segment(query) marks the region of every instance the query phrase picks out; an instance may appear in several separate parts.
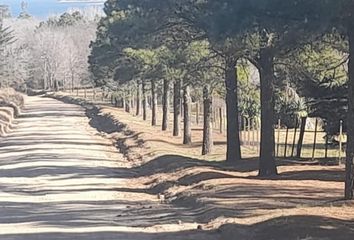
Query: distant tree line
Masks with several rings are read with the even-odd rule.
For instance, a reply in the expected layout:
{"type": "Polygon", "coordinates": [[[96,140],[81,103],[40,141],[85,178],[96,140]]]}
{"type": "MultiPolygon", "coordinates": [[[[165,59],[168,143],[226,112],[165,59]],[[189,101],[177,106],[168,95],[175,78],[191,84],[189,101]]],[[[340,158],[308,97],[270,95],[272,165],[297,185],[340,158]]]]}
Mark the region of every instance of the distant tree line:
{"type": "Polygon", "coordinates": [[[1,34],[3,39],[12,39],[1,45],[2,62],[0,69],[1,85],[4,87],[11,87],[24,90],[28,88],[56,91],[63,89],[71,89],[79,87],[86,84],[91,84],[90,72],[88,66],[87,59],[90,53],[89,45],[94,38],[98,20],[101,15],[96,9],[89,9],[82,11],[73,11],[65,13],[59,16],[54,16],[45,21],[40,21],[28,15],[25,10],[18,18],[7,18],[3,19],[1,34]]]}

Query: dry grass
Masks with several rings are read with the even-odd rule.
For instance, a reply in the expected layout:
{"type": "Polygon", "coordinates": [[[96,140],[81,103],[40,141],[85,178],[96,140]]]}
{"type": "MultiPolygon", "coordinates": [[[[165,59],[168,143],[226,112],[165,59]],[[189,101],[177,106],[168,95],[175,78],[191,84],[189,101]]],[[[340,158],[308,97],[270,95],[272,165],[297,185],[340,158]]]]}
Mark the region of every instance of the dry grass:
{"type": "Polygon", "coordinates": [[[17,92],[13,89],[9,88],[2,88],[4,89],[0,89],[0,100],[3,101],[11,103],[14,103],[17,107],[22,108],[24,105],[24,99],[23,95],[17,92]]]}
{"type": "Polygon", "coordinates": [[[8,88],[3,88],[1,89],[0,90],[0,136],[6,136],[6,135],[11,129],[14,118],[18,116],[20,114],[20,110],[24,107],[24,97],[19,93],[12,89],[8,88]]]}

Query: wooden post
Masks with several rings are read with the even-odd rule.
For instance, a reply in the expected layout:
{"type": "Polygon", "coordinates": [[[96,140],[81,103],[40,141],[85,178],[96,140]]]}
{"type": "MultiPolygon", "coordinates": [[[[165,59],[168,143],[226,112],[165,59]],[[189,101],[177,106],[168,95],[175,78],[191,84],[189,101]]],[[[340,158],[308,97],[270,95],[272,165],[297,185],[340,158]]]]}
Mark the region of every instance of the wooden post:
{"type": "Polygon", "coordinates": [[[87,96],[87,90],[85,86],[84,91],[84,97],[86,100],[87,96]]]}
{"type": "Polygon", "coordinates": [[[181,118],[184,122],[183,117],[184,119],[183,112],[184,112],[183,107],[184,109],[182,98],[180,100],[180,108],[181,118]]]}
{"type": "Polygon", "coordinates": [[[255,132],[255,127],[256,129],[255,124],[256,126],[255,118],[254,118],[250,121],[252,121],[251,127],[252,131],[252,144],[254,150],[256,147],[255,132]]]}
{"type": "Polygon", "coordinates": [[[284,154],[284,158],[288,157],[287,156],[287,151],[288,137],[289,129],[290,128],[286,127],[286,131],[285,142],[284,154]]]}
{"type": "Polygon", "coordinates": [[[204,115],[203,117],[204,113],[204,104],[200,104],[200,109],[199,114],[202,120],[204,119],[204,115]]]}
{"type": "Polygon", "coordinates": [[[227,120],[226,111],[226,107],[222,108],[224,109],[223,113],[224,125],[224,133],[227,133],[227,122],[226,118],[227,120]]]}
{"type": "Polygon", "coordinates": [[[146,98],[148,98],[148,107],[151,111],[152,109],[152,96],[150,95],[146,98]]]}
{"type": "Polygon", "coordinates": [[[296,122],[295,127],[293,139],[292,150],[291,157],[294,157],[295,145],[297,132],[298,124],[298,118],[296,118],[296,122]]]}
{"type": "Polygon", "coordinates": [[[343,120],[340,120],[340,125],[339,140],[339,163],[341,163],[342,157],[342,145],[343,137],[342,139],[343,131],[343,120]]]}
{"type": "Polygon", "coordinates": [[[260,145],[260,122],[259,118],[257,118],[256,123],[256,140],[257,138],[256,148],[259,155],[260,145]]]}
{"type": "Polygon", "coordinates": [[[243,137],[244,145],[247,145],[247,139],[246,124],[246,117],[243,117],[243,129],[242,134],[243,132],[243,137]]]}
{"type": "Polygon", "coordinates": [[[197,127],[199,125],[200,111],[199,113],[200,109],[199,102],[198,100],[196,103],[196,121],[197,127]]]}
{"type": "Polygon", "coordinates": [[[249,117],[247,120],[247,132],[248,146],[251,146],[251,120],[249,117]]]}
{"type": "MultiPolygon", "coordinates": [[[[113,92],[110,96],[110,101],[111,105],[115,106],[114,105],[114,95],[113,92]]],[[[124,102],[123,105],[125,105],[124,102]]],[[[125,109],[125,106],[124,107],[125,109]]]]}
{"type": "Polygon", "coordinates": [[[280,149],[280,137],[281,125],[281,121],[282,120],[278,119],[278,123],[277,136],[277,144],[276,142],[277,147],[276,156],[280,157],[278,156],[280,156],[280,151],[279,153],[280,149]]]}
{"type": "Polygon", "coordinates": [[[328,147],[329,141],[328,134],[326,134],[325,139],[325,159],[329,158],[328,157],[328,147]]]}
{"type": "Polygon", "coordinates": [[[239,132],[240,142],[241,146],[245,143],[243,141],[242,126],[242,116],[239,116],[238,122],[240,131],[239,132]]]}
{"type": "Polygon", "coordinates": [[[217,112],[217,108],[213,107],[213,120],[214,126],[213,124],[215,130],[216,128],[217,130],[217,119],[218,115],[217,112]]]}
{"type": "Polygon", "coordinates": [[[296,157],[299,158],[301,158],[301,154],[303,142],[306,130],[306,125],[307,117],[302,117],[301,119],[301,123],[299,135],[299,139],[297,145],[296,157]]]}
{"type": "Polygon", "coordinates": [[[221,108],[219,108],[219,117],[220,131],[221,135],[222,134],[224,129],[223,128],[223,109],[221,108]]]}
{"type": "Polygon", "coordinates": [[[313,147],[312,156],[312,160],[316,159],[315,158],[316,145],[317,141],[317,132],[318,124],[318,120],[316,117],[315,128],[314,140],[313,147]]]}

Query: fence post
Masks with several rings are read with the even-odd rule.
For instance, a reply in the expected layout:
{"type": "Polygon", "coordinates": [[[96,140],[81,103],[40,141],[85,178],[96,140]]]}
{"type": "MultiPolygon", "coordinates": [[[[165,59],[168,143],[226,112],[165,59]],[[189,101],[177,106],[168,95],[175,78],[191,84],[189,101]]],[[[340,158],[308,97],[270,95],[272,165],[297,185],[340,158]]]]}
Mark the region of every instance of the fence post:
{"type": "Polygon", "coordinates": [[[292,150],[291,157],[294,157],[295,145],[297,132],[298,124],[298,118],[296,118],[295,128],[294,133],[293,141],[292,150]]]}
{"type": "Polygon", "coordinates": [[[287,152],[288,138],[289,129],[290,128],[286,127],[286,131],[285,142],[284,154],[284,158],[288,157],[287,156],[287,152]]]}
{"type": "MultiPolygon", "coordinates": [[[[112,106],[116,106],[114,104],[114,101],[115,97],[113,93],[111,93],[110,98],[110,102],[112,106]]],[[[124,103],[123,105],[125,105],[124,103]]]]}
{"type": "Polygon", "coordinates": [[[315,158],[316,145],[317,141],[317,134],[318,122],[318,118],[316,118],[315,127],[314,141],[312,155],[312,160],[316,159],[315,158]]]}
{"type": "Polygon", "coordinates": [[[325,139],[326,143],[325,141],[325,159],[329,158],[328,157],[328,143],[329,141],[328,134],[326,134],[325,139]]]}
{"type": "Polygon", "coordinates": [[[86,100],[87,96],[87,90],[85,86],[84,91],[84,97],[86,100]]]}
{"type": "Polygon", "coordinates": [[[306,125],[307,117],[302,117],[301,119],[301,123],[299,136],[299,140],[298,140],[296,156],[297,158],[301,158],[301,154],[303,142],[306,130],[306,125]]]}
{"type": "MultiPolygon", "coordinates": [[[[223,112],[224,126],[224,133],[227,133],[227,115],[226,108],[225,106],[223,112]]],[[[237,120],[238,122],[238,119],[237,120]]]]}
{"type": "Polygon", "coordinates": [[[247,120],[247,132],[248,146],[251,146],[251,120],[249,117],[247,120]]]}
{"type": "Polygon", "coordinates": [[[200,111],[199,106],[199,101],[197,101],[196,104],[196,121],[197,127],[199,124],[199,109],[200,111]]]}
{"type": "Polygon", "coordinates": [[[281,121],[282,120],[278,119],[277,134],[277,147],[276,156],[279,157],[280,155],[279,151],[280,147],[280,135],[281,125],[281,121]]]}
{"type": "Polygon", "coordinates": [[[255,124],[256,126],[255,118],[252,118],[251,122],[252,121],[251,127],[252,131],[252,144],[254,150],[256,147],[255,132],[255,124]]]}
{"type": "Polygon", "coordinates": [[[219,116],[220,130],[221,135],[222,134],[224,129],[223,128],[223,109],[221,108],[219,108],[219,116]]]}
{"type": "Polygon", "coordinates": [[[340,126],[339,141],[339,163],[341,163],[342,157],[342,142],[343,126],[343,120],[340,120],[340,126]]]}
{"type": "Polygon", "coordinates": [[[247,138],[246,123],[246,117],[243,117],[243,132],[242,130],[243,134],[243,137],[244,145],[247,145],[247,138]]]}
{"type": "Polygon", "coordinates": [[[215,129],[219,128],[218,127],[218,123],[219,119],[218,120],[219,114],[218,109],[219,108],[215,107],[214,112],[214,119],[215,117],[214,121],[215,129]]]}
{"type": "Polygon", "coordinates": [[[242,127],[242,116],[240,115],[238,119],[239,129],[239,134],[241,146],[244,144],[243,142],[242,127]]]}
{"type": "Polygon", "coordinates": [[[258,117],[256,120],[256,138],[257,142],[256,145],[257,153],[259,156],[260,144],[260,120],[258,117]]]}

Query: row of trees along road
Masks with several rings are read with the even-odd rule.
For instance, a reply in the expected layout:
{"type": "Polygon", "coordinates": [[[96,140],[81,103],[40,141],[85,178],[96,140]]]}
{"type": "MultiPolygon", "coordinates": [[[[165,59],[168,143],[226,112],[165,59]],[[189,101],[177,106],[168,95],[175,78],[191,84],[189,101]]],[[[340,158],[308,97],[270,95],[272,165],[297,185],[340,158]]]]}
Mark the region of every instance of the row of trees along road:
{"type": "MultiPolygon", "coordinates": [[[[301,91],[309,80],[315,83],[312,73],[322,80],[328,76],[321,77],[314,65],[300,59],[314,52],[324,54],[318,46],[325,44],[340,53],[336,55],[349,55],[349,64],[346,84],[342,84],[347,91],[347,106],[344,112],[348,123],[354,123],[354,47],[353,5],[351,0],[328,1],[304,0],[291,1],[273,0],[236,0],[208,1],[182,0],[177,2],[172,0],[161,1],[151,0],[108,0],[105,5],[106,17],[101,20],[98,29],[97,40],[92,43],[92,51],[89,60],[91,70],[98,85],[107,85],[112,79],[119,82],[123,88],[131,89],[132,83],[142,91],[144,119],[146,116],[146,91],[148,84],[151,90],[153,115],[151,124],[156,125],[156,84],[163,83],[163,131],[166,127],[169,89],[173,83],[174,102],[174,136],[179,134],[178,124],[182,91],[184,107],[184,143],[190,143],[189,110],[191,88],[202,91],[204,104],[204,140],[203,153],[208,153],[211,147],[210,112],[213,91],[221,86],[226,96],[227,114],[227,162],[234,163],[241,159],[238,118],[238,89],[239,65],[246,60],[258,69],[260,78],[261,106],[261,141],[259,175],[265,177],[277,174],[274,152],[275,87],[280,78],[285,77],[301,91]],[[339,41],[343,47],[340,51],[336,46],[339,41]]],[[[347,146],[346,177],[345,197],[350,200],[353,196],[354,124],[347,124],[348,141],[347,146]]],[[[332,69],[337,70],[346,60],[332,69]]]]}
{"type": "MultiPolygon", "coordinates": [[[[354,125],[349,123],[354,123],[354,58],[354,6],[351,0],[326,1],[308,0],[285,1],[281,0],[227,0],[213,1],[183,0],[179,1],[169,0],[162,1],[152,0],[108,0],[105,5],[106,16],[100,21],[96,41],[91,44],[92,50],[89,60],[91,70],[98,85],[109,85],[112,80],[120,83],[122,89],[132,89],[132,82],[142,93],[142,109],[146,113],[146,91],[150,85],[153,112],[156,110],[156,84],[162,82],[163,116],[163,131],[166,127],[169,89],[173,83],[174,135],[179,135],[178,123],[180,114],[181,92],[183,97],[185,122],[184,133],[184,143],[190,143],[189,111],[191,89],[196,95],[202,91],[204,106],[204,136],[203,153],[208,153],[211,147],[210,112],[213,91],[217,89],[225,93],[227,109],[227,162],[236,163],[241,157],[238,120],[238,90],[239,66],[241,62],[247,61],[257,68],[260,78],[261,124],[261,139],[259,175],[265,177],[277,174],[274,153],[275,88],[282,77],[298,88],[300,95],[311,97],[303,90],[308,82],[316,79],[334,81],[338,74],[321,76],[320,66],[312,64],[315,60],[301,61],[301,59],[314,53],[325,54],[319,46],[325,45],[335,50],[331,54],[336,56],[345,55],[349,56],[348,73],[346,77],[346,84],[342,84],[347,91],[347,103],[344,114],[347,118],[347,132],[348,138],[347,149],[345,197],[349,199],[353,198],[354,125]]],[[[337,71],[347,61],[343,61],[332,69],[327,68],[327,72],[337,71]]],[[[152,119],[152,125],[156,124],[156,111],[152,119]]]]}
{"type": "Polygon", "coordinates": [[[286,2],[279,0],[232,0],[212,1],[182,0],[177,2],[169,0],[162,2],[154,0],[108,0],[105,5],[106,16],[97,23],[101,13],[94,9],[82,12],[74,11],[41,22],[33,18],[23,10],[19,17],[2,19],[0,24],[1,86],[20,89],[26,87],[48,90],[73,89],[94,80],[96,85],[114,88],[118,90],[128,111],[132,111],[132,95],[137,94],[136,114],[143,112],[143,118],[147,119],[147,105],[149,101],[152,109],[151,125],[157,125],[157,102],[161,101],[163,105],[162,130],[167,130],[169,112],[170,94],[173,93],[173,135],[179,135],[181,130],[179,124],[183,110],[183,143],[188,144],[192,143],[190,118],[191,112],[191,102],[202,99],[204,107],[203,154],[210,153],[213,145],[211,128],[213,95],[226,99],[227,113],[227,162],[236,163],[241,157],[238,119],[239,112],[249,117],[256,117],[261,109],[262,126],[259,176],[268,176],[277,174],[274,156],[274,125],[278,117],[288,126],[296,124],[292,116],[306,116],[305,112],[314,117],[321,117],[325,122],[325,129],[330,136],[338,132],[339,119],[346,119],[344,128],[348,135],[345,197],[353,198],[354,125],[350,124],[354,121],[353,64],[353,6],[350,0],[330,1],[307,1],[301,0],[286,2]],[[253,69],[258,71],[260,80],[250,84],[247,80],[253,69]]]}

